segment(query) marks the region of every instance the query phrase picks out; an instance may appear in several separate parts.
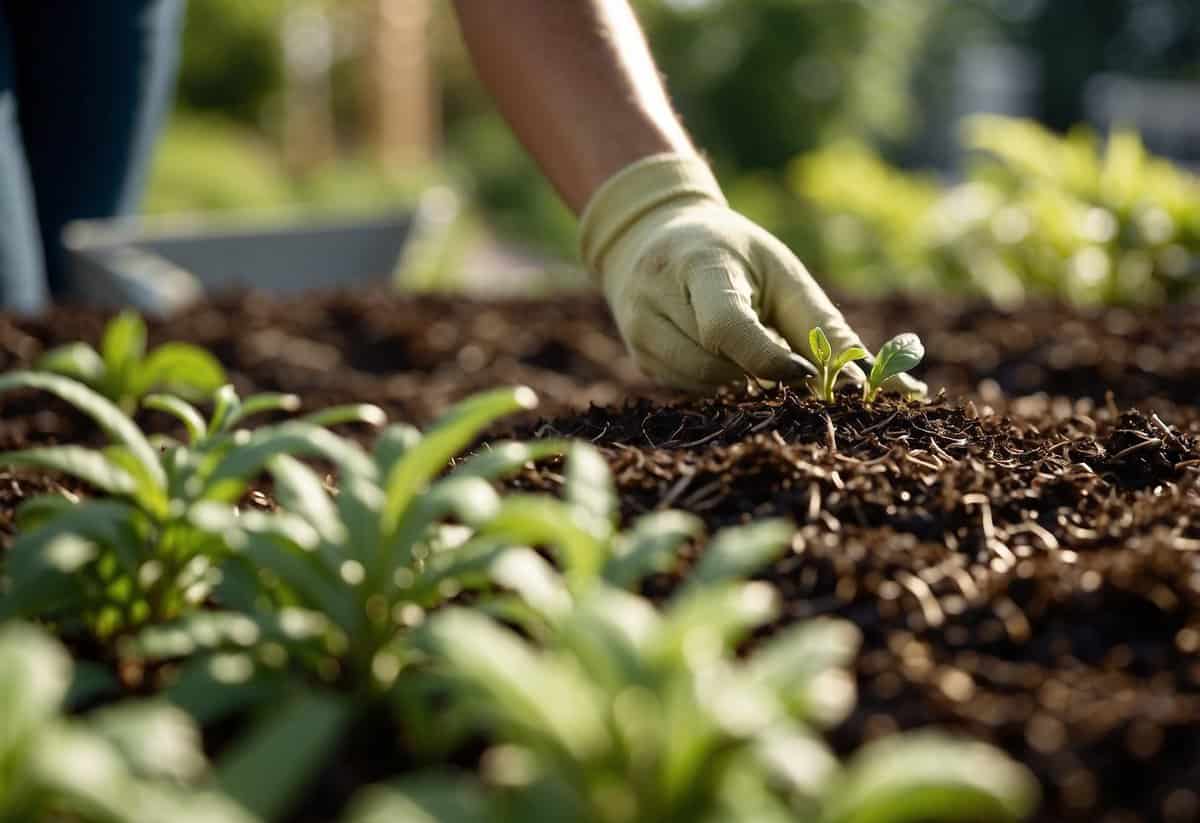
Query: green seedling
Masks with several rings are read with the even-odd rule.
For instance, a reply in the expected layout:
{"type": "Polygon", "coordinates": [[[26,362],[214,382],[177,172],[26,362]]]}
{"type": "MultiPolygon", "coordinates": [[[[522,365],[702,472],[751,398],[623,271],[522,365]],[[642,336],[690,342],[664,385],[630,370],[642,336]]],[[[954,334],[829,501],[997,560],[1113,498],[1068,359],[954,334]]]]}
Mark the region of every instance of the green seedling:
{"type": "Polygon", "coordinates": [[[909,371],[921,362],[925,352],[924,347],[919,337],[913,333],[902,333],[892,338],[883,345],[876,356],[864,387],[864,400],[869,403],[874,402],[885,382],[890,378],[909,371]]]}
{"type": "Polygon", "coordinates": [[[67,715],[62,708],[72,684],[72,663],[65,649],[43,631],[28,624],[13,622],[0,624],[0,730],[0,821],[68,820],[83,823],[141,823],[168,820],[184,823],[254,823],[252,818],[231,801],[211,791],[192,788],[206,777],[207,770],[199,732],[187,714],[161,700],[124,702],[87,713],[81,717],[67,715]]]}
{"type": "Polygon", "coordinates": [[[831,344],[822,328],[818,326],[812,329],[809,334],[809,342],[814,364],[818,374],[810,380],[810,385],[817,398],[828,403],[834,402],[834,387],[841,372],[852,362],[868,356],[867,350],[857,345],[851,346],[835,354],[831,344]]]}
{"type": "Polygon", "coordinates": [[[221,575],[219,567],[232,551],[223,531],[207,528],[199,513],[206,506],[236,502],[262,468],[258,444],[271,438],[278,450],[339,460],[343,443],[323,426],[347,421],[382,422],[383,412],[375,406],[345,406],[259,430],[256,437],[236,427],[252,414],[297,408],[299,398],[289,395],[258,395],[242,401],[229,385],[216,391],[212,417],[208,421],[186,401],[168,395],[147,397],[147,405],[177,416],[188,431],[187,443],[164,437],[151,440],[115,404],[81,383],[55,374],[16,371],[0,376],[0,391],[31,387],[55,394],[92,418],[108,434],[112,445],[97,450],[75,445],[44,446],[0,454],[0,466],[30,466],[76,477],[101,494],[87,499],[56,493],[35,497],[23,503],[16,515],[17,535],[6,555],[0,585],[0,619],[13,616],[51,620],[66,634],[86,634],[105,639],[185,614],[210,596],[221,575]]]}
{"type": "Polygon", "coordinates": [[[146,353],[146,325],[138,313],[127,310],[114,317],[105,328],[99,352],[87,343],[79,342],[69,344],[47,351],[34,365],[37,369],[62,375],[82,382],[111,400],[127,413],[132,413],[143,396],[154,390],[166,391],[193,400],[205,399],[226,382],[225,372],[219,361],[208,352],[194,345],[178,342],[168,342],[146,353]]]}

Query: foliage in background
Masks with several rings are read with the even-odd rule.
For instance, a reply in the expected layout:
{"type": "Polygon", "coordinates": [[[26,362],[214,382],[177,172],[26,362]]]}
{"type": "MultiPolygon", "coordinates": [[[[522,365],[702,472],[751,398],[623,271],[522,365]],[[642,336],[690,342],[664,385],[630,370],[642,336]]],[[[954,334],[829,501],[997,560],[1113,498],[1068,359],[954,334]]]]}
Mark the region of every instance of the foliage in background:
{"type": "Polygon", "coordinates": [[[211,792],[188,788],[206,776],[207,768],[197,727],[184,712],[160,700],[127,702],[94,711],[81,718],[69,718],[61,711],[72,680],[72,662],[65,649],[40,629],[21,623],[0,623],[0,799],[0,820],[9,823],[58,820],[80,823],[145,823],[168,820],[184,823],[254,823],[237,805],[211,792]]]}
{"type": "Polygon", "coordinates": [[[797,159],[788,182],[809,204],[808,218],[820,222],[820,242],[809,257],[810,265],[833,281],[879,290],[908,287],[959,290],[983,294],[1002,302],[1015,302],[1030,294],[1061,296],[1075,301],[1134,304],[1176,300],[1194,294],[1200,283],[1200,180],[1146,151],[1135,133],[1119,132],[1103,141],[1081,128],[1062,138],[1029,121],[983,115],[967,122],[963,137],[975,153],[967,181],[948,186],[892,168],[862,144],[840,143],[797,159]]]}

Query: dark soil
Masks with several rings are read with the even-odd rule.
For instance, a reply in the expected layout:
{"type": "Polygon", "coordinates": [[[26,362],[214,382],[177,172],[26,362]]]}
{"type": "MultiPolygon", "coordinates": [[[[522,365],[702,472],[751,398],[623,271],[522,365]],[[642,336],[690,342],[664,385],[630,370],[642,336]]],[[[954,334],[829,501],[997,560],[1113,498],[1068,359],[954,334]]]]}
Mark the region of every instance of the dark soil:
{"type": "MultiPolygon", "coordinates": [[[[152,334],[204,343],[228,365],[240,390],[295,390],[312,407],[351,400],[379,402],[394,418],[426,423],[452,401],[495,384],[527,383],[544,399],[538,414],[512,423],[520,436],[571,435],[595,442],[614,468],[626,517],[665,506],[693,511],[713,529],[769,514],[791,517],[799,528],[793,551],[762,574],[785,594],[785,621],[816,615],[842,615],[862,628],[866,644],[857,664],[860,706],[833,738],[842,751],[897,729],[936,724],[992,741],[1031,766],[1046,787],[1042,821],[1200,821],[1200,316],[1195,310],[1078,312],[1043,304],[1012,313],[944,300],[849,303],[847,314],[870,343],[904,327],[921,333],[929,353],[919,375],[946,394],[923,406],[887,400],[869,408],[849,394],[830,407],[785,390],[686,400],[652,388],[636,374],[601,303],[586,298],[478,303],[431,297],[405,299],[370,293],[274,302],[255,296],[223,299],[154,326],[152,334]]],[[[96,437],[88,423],[36,394],[0,396],[0,447],[96,437]]],[[[47,345],[98,336],[104,317],[65,308],[37,321],[0,319],[0,370],[28,363],[47,345]]],[[[0,540],[11,531],[11,506],[54,482],[37,476],[0,474],[0,540]]],[[[560,476],[549,468],[524,472],[518,486],[554,489],[560,476]]],[[[648,595],[668,593],[692,558],[685,551],[675,572],[650,581],[648,595]]]]}

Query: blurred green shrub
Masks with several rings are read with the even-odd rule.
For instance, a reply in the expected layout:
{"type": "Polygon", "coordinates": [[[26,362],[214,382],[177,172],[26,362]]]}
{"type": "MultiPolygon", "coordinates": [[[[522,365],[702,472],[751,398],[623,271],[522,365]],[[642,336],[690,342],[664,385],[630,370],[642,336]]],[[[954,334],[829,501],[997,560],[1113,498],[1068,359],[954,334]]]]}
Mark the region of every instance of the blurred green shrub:
{"type": "Polygon", "coordinates": [[[288,4],[287,0],[188,0],[188,4],[177,94],[180,107],[193,112],[216,112],[246,125],[257,125],[264,108],[283,83],[283,57],[278,35],[279,23],[288,4]]]}
{"type": "Polygon", "coordinates": [[[143,205],[145,211],[152,214],[219,211],[280,207],[292,200],[291,184],[277,155],[264,140],[249,129],[224,120],[193,115],[179,115],[171,122],[157,149],[143,205]]]}
{"type": "Polygon", "coordinates": [[[980,293],[1000,302],[1014,302],[1030,294],[1057,295],[1076,302],[1136,304],[1176,300],[1193,294],[1200,283],[1200,180],[1167,162],[1148,154],[1135,132],[1116,132],[1105,141],[1083,128],[1061,137],[1030,121],[983,115],[966,122],[962,135],[973,154],[966,181],[950,186],[892,168],[862,143],[837,143],[796,159],[789,169],[788,186],[806,204],[798,219],[817,222],[814,245],[798,249],[809,264],[831,282],[858,289],[939,288],[980,293]]]}

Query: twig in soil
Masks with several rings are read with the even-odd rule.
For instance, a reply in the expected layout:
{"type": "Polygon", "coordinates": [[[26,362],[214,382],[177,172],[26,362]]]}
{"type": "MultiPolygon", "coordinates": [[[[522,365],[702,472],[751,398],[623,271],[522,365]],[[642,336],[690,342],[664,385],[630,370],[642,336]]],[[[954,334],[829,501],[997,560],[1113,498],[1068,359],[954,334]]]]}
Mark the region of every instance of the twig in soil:
{"type": "Polygon", "coordinates": [[[674,502],[683,492],[695,477],[695,471],[688,471],[683,474],[672,486],[658,503],[655,508],[661,510],[670,507],[674,502]]]}
{"type": "Polygon", "coordinates": [[[899,411],[897,410],[881,422],[874,424],[859,432],[860,436],[866,435],[880,429],[885,427],[898,415],[899,411]]]}
{"type": "Polygon", "coordinates": [[[1182,448],[1182,444],[1177,434],[1161,419],[1157,413],[1152,413],[1150,418],[1152,423],[1162,432],[1165,438],[1171,442],[1177,447],[1182,448]]]}
{"type": "Polygon", "coordinates": [[[945,620],[945,614],[928,584],[921,578],[901,569],[897,574],[896,578],[917,600],[926,623],[929,627],[934,628],[941,626],[945,620]]]}
{"type": "Polygon", "coordinates": [[[1027,521],[1008,528],[1009,536],[1024,532],[1028,532],[1036,536],[1047,551],[1055,551],[1059,549],[1059,544],[1056,537],[1050,532],[1039,524],[1031,521],[1027,521]]]}
{"type": "Polygon", "coordinates": [[[1130,454],[1146,448],[1163,445],[1163,440],[1160,438],[1151,438],[1123,449],[1112,456],[1111,460],[1118,460],[1130,454]]]}
{"type": "Polygon", "coordinates": [[[829,415],[825,413],[824,418],[826,426],[826,438],[829,451],[832,455],[837,452],[837,445],[834,425],[829,415]]]}

